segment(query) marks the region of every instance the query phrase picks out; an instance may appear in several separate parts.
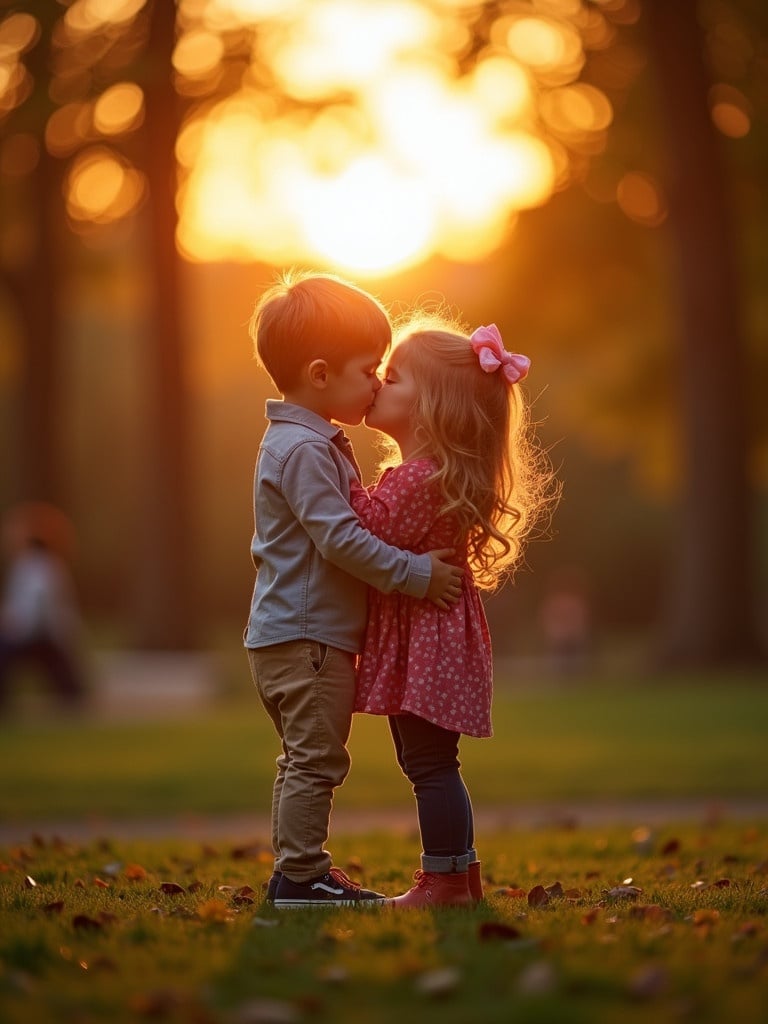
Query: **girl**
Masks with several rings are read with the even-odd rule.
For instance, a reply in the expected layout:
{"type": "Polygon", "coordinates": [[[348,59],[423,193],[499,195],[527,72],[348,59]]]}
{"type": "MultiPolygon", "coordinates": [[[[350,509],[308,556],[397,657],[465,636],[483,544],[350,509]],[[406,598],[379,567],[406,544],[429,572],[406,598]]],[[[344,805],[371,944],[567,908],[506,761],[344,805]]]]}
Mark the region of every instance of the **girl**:
{"type": "Polygon", "coordinates": [[[423,852],[413,888],[392,900],[396,907],[465,904],[482,899],[480,864],[475,850],[472,807],[460,770],[458,751],[460,735],[491,736],[492,662],[490,636],[478,589],[493,589],[518,560],[523,540],[544,504],[549,475],[542,469],[540,453],[528,441],[526,409],[518,384],[528,373],[529,359],[505,351],[497,326],[480,327],[469,337],[442,324],[409,328],[391,353],[382,387],[366,417],[366,424],[388,435],[394,443],[390,463],[373,488],[353,487],[351,501],[364,526],[386,542],[418,552],[437,547],[454,548],[457,563],[464,566],[461,599],[447,611],[399,593],[369,592],[369,616],[363,651],[358,667],[356,711],[388,716],[398,763],[414,788],[423,852]]]}

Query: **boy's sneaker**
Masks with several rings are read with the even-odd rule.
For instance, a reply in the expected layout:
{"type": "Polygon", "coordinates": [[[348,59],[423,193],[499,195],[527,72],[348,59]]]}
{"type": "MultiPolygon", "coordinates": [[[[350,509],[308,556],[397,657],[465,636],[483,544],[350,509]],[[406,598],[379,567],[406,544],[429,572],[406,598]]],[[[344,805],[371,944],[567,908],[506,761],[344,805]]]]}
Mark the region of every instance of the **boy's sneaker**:
{"type": "Polygon", "coordinates": [[[332,866],[328,873],[305,883],[293,882],[284,875],[279,880],[274,898],[275,909],[297,909],[307,907],[334,907],[345,906],[384,905],[388,898],[382,894],[362,888],[347,877],[341,869],[332,866]]]}
{"type": "Polygon", "coordinates": [[[265,900],[268,902],[273,903],[274,901],[278,885],[283,876],[281,872],[274,871],[268,882],[265,895],[265,900]]]}

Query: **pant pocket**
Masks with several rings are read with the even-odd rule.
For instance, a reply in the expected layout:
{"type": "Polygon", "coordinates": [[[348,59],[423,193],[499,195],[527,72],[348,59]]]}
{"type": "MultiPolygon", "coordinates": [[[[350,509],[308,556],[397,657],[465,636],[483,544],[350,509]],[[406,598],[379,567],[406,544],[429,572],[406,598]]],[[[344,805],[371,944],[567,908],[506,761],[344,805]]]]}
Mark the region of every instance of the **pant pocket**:
{"type": "Polygon", "coordinates": [[[311,641],[309,645],[309,654],[310,662],[315,673],[319,674],[322,670],[327,660],[329,648],[328,645],[317,641],[311,641]]]}

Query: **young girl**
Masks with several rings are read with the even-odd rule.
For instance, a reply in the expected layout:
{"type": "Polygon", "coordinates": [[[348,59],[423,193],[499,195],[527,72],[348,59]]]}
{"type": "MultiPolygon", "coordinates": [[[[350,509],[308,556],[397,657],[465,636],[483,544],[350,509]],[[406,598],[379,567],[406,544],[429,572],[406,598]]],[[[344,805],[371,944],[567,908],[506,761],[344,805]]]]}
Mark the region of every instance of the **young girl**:
{"type": "Polygon", "coordinates": [[[461,599],[448,611],[398,593],[369,592],[369,616],[363,651],[358,667],[356,711],[388,716],[398,763],[414,788],[423,852],[413,888],[392,901],[397,908],[470,903],[483,897],[479,863],[475,849],[472,806],[461,774],[458,753],[460,735],[491,736],[492,662],[490,636],[478,589],[493,589],[521,555],[521,543],[544,504],[548,475],[541,467],[541,457],[528,441],[526,408],[517,383],[528,373],[529,359],[505,351],[497,326],[480,327],[470,336],[439,326],[411,326],[393,350],[380,391],[366,417],[366,424],[388,435],[399,449],[373,488],[353,487],[351,501],[364,526],[388,543],[420,552],[436,547],[454,548],[456,563],[464,567],[461,599]]]}

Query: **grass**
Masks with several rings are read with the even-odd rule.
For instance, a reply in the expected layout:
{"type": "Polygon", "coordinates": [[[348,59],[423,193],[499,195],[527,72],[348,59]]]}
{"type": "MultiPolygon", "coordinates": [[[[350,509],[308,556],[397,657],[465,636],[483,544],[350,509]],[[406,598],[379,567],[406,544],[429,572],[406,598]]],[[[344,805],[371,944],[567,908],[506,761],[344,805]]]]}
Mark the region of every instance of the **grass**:
{"type": "MultiPolygon", "coordinates": [[[[261,885],[271,870],[269,854],[257,840],[251,847],[201,847],[186,843],[93,843],[76,847],[46,836],[0,852],[0,1016],[6,1024],[128,1024],[151,1019],[180,1024],[276,1024],[314,1019],[342,1024],[398,1022],[426,1024],[515,1021],[525,1024],[636,1024],[677,1022],[757,1024],[763,1020],[768,962],[768,823],[665,829],[655,835],[616,828],[534,831],[484,836],[481,845],[487,900],[475,908],[409,912],[388,910],[279,912],[261,903],[261,885]],[[564,893],[539,906],[528,901],[532,889],[560,882],[564,893]],[[643,890],[631,899],[610,892],[624,882],[643,890]]],[[[414,842],[382,834],[336,839],[337,861],[367,884],[391,894],[406,889],[419,852],[414,842]]]]}
{"type": "MultiPolygon", "coordinates": [[[[476,805],[531,805],[544,801],[696,797],[707,798],[764,797],[768,789],[768,761],[763,752],[768,726],[768,690],[756,676],[708,677],[590,682],[583,679],[557,685],[545,680],[512,687],[502,679],[497,686],[494,709],[495,738],[463,741],[464,771],[476,805]]],[[[44,720],[22,717],[5,721],[0,749],[0,820],[21,822],[48,818],[235,813],[268,813],[277,744],[270,723],[246,682],[244,697],[216,705],[204,713],[152,721],[44,720]]],[[[379,806],[411,808],[410,790],[396,768],[385,720],[357,715],[351,741],[353,771],[337,796],[337,808],[349,810],[379,806]]]]}

